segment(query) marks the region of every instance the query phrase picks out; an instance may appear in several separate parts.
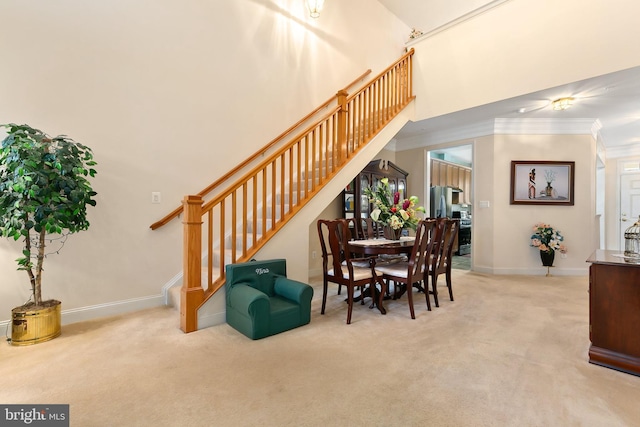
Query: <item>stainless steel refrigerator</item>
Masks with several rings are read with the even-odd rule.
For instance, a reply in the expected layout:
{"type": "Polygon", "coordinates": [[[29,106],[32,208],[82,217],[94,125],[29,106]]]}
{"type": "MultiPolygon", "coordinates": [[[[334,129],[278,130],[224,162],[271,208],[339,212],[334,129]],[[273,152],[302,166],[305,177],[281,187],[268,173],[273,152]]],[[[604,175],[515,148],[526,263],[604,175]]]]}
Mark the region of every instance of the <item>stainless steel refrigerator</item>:
{"type": "Polygon", "coordinates": [[[430,202],[430,210],[429,215],[436,218],[445,217],[452,217],[452,197],[453,191],[451,187],[437,186],[431,187],[430,202]]]}

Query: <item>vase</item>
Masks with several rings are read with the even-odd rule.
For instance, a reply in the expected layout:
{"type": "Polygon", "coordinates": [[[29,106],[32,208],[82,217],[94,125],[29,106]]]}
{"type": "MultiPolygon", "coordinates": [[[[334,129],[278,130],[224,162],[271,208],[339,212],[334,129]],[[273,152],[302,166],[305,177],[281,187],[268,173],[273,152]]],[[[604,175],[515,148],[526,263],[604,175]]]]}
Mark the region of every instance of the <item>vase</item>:
{"type": "Polygon", "coordinates": [[[551,251],[540,251],[540,256],[542,263],[543,266],[549,267],[553,266],[554,259],[555,255],[555,251],[553,250],[549,250],[551,251]]]}
{"type": "Polygon", "coordinates": [[[543,266],[547,267],[547,271],[546,276],[551,276],[550,269],[553,265],[555,255],[555,251],[554,250],[551,250],[547,251],[540,251],[540,255],[542,263],[543,266]]]}
{"type": "Polygon", "coordinates": [[[546,196],[551,197],[553,193],[553,187],[552,187],[550,182],[548,182],[546,188],[545,187],[545,192],[546,196]]]}
{"type": "Polygon", "coordinates": [[[390,226],[389,225],[385,225],[383,229],[383,234],[385,239],[390,240],[400,240],[400,238],[402,234],[402,228],[394,229],[390,226]]]}

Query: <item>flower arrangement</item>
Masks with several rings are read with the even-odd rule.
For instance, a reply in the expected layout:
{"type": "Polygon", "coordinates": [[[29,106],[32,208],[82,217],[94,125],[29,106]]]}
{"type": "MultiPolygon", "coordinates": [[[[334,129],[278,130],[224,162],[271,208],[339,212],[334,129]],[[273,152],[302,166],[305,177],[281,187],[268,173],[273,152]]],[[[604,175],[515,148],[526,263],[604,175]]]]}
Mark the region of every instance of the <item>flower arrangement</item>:
{"type": "Polygon", "coordinates": [[[407,199],[400,200],[400,193],[396,192],[392,195],[389,187],[388,178],[382,178],[378,186],[375,191],[370,188],[365,189],[364,192],[368,197],[374,208],[371,213],[371,219],[378,223],[389,226],[395,230],[406,228],[410,228],[415,230],[420,219],[417,215],[418,212],[425,212],[424,207],[418,206],[418,199],[415,195],[407,199]]]}
{"type": "Polygon", "coordinates": [[[559,231],[554,229],[551,225],[543,223],[536,223],[533,228],[534,233],[531,237],[531,246],[538,248],[542,252],[551,252],[557,250],[562,253],[566,253],[568,248],[563,244],[564,238],[559,231]]]}
{"type": "Polygon", "coordinates": [[[546,169],[545,172],[545,178],[546,182],[550,185],[555,179],[556,174],[554,170],[548,169],[546,169]]]}

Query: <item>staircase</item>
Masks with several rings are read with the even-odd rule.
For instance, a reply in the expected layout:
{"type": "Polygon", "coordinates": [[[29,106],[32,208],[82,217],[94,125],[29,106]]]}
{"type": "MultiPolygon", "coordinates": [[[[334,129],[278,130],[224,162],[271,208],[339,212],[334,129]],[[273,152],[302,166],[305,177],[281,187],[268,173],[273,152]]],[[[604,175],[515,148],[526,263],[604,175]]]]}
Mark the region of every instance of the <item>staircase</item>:
{"type": "MultiPolygon", "coordinates": [[[[183,279],[179,297],[172,290],[170,299],[180,306],[181,328],[185,333],[198,330],[198,311],[224,284],[224,265],[248,261],[363,148],[398,114],[414,99],[412,92],[412,50],[351,96],[343,88],[335,97],[324,104],[233,170],[196,195],[185,196],[182,206],[151,226],[155,230],[182,213],[184,233],[183,279]],[[320,110],[326,108],[332,100],[336,105],[318,119],[313,117],[320,110]]],[[[217,304],[225,303],[222,296],[217,304]]]]}

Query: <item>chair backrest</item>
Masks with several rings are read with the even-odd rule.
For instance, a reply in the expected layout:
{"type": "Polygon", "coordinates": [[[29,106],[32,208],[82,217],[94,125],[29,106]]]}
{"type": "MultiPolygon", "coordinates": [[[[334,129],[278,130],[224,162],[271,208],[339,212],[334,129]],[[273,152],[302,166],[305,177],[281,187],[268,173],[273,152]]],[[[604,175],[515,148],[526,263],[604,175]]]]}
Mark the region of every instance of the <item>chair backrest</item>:
{"type": "Polygon", "coordinates": [[[459,227],[459,219],[439,218],[437,242],[438,248],[434,248],[434,254],[439,255],[435,258],[434,256],[432,270],[437,274],[444,273],[451,266],[451,262],[454,244],[457,238],[459,227]]]}
{"type": "Polygon", "coordinates": [[[317,220],[318,233],[321,246],[323,263],[323,273],[326,275],[329,270],[333,269],[336,273],[341,271],[341,263],[345,258],[344,245],[342,244],[343,236],[348,236],[348,228],[345,220],[338,219],[334,220],[317,220]]]}
{"type": "Polygon", "coordinates": [[[365,218],[361,218],[360,221],[363,239],[371,239],[381,237],[382,230],[378,223],[373,221],[369,216],[365,218]]]}
{"type": "Polygon", "coordinates": [[[353,278],[353,267],[350,261],[352,257],[348,250],[348,243],[350,239],[350,234],[346,219],[337,219],[335,220],[318,220],[317,225],[322,250],[323,264],[323,274],[328,277],[332,277],[331,281],[339,283],[345,283],[349,281],[346,277],[353,278]],[[328,275],[329,270],[333,270],[333,275],[328,275]]]}
{"type": "Polygon", "coordinates": [[[348,229],[350,233],[350,237],[349,240],[357,240],[364,239],[364,236],[361,221],[355,218],[349,218],[344,220],[347,222],[348,229]]]}
{"type": "Polygon", "coordinates": [[[255,260],[243,263],[232,264],[226,265],[226,289],[228,290],[238,283],[246,284],[266,294],[270,297],[274,295],[274,290],[275,278],[278,276],[286,276],[286,259],[271,259],[273,260],[255,261],[255,260]]]}
{"type": "Polygon", "coordinates": [[[408,276],[407,274],[408,283],[415,283],[423,280],[428,273],[428,263],[435,245],[438,221],[434,219],[419,220],[416,229],[414,246],[408,260],[408,276]]]}
{"type": "Polygon", "coordinates": [[[436,218],[437,223],[436,226],[436,233],[434,237],[434,244],[432,250],[432,254],[430,260],[430,269],[431,273],[435,274],[439,263],[441,253],[444,245],[446,218],[436,218]]]}

